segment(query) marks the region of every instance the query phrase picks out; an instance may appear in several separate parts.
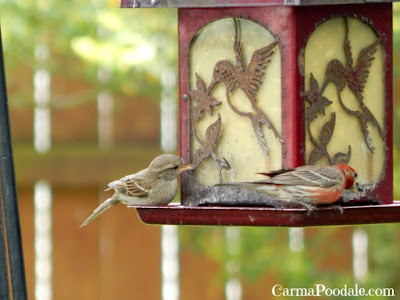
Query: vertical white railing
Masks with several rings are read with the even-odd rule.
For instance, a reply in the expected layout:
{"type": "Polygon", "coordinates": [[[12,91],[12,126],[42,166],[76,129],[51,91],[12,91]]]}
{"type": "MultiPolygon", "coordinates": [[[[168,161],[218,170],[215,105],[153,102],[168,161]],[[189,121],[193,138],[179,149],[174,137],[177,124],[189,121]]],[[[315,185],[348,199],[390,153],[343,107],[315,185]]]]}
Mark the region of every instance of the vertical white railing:
{"type": "Polygon", "coordinates": [[[303,251],[304,247],[304,228],[296,228],[292,227],[288,229],[288,236],[289,248],[292,252],[297,253],[303,251]]]}
{"type": "Polygon", "coordinates": [[[50,102],[50,94],[51,76],[49,71],[44,66],[49,56],[49,50],[46,44],[42,44],[35,47],[35,57],[39,65],[42,65],[35,71],[33,76],[34,98],[35,107],[34,110],[34,148],[39,153],[44,153],[50,150],[51,142],[51,117],[49,104],[50,102]]]}
{"type": "Polygon", "coordinates": [[[175,226],[171,226],[163,225],[161,233],[161,238],[162,272],[162,300],[178,300],[180,295],[179,278],[179,251],[178,228],[175,226]]]}
{"type": "Polygon", "coordinates": [[[356,282],[362,283],[366,280],[368,272],[368,237],[367,233],[364,229],[360,228],[356,228],[353,232],[352,237],[353,259],[353,276],[356,282]]]}
{"type": "MultiPolygon", "coordinates": [[[[174,71],[170,69],[165,69],[161,75],[161,84],[162,88],[160,106],[160,135],[161,141],[160,141],[162,152],[176,152],[178,144],[177,137],[177,116],[176,87],[176,75],[174,71]]],[[[178,300],[180,296],[179,271],[179,247],[178,228],[174,226],[163,225],[161,231],[161,254],[162,288],[161,286],[163,300],[178,300]]]]}
{"type": "Polygon", "coordinates": [[[225,227],[225,240],[227,256],[228,258],[226,264],[226,270],[228,274],[228,278],[225,284],[225,300],[242,300],[242,284],[237,275],[240,273],[240,266],[236,260],[232,259],[237,255],[240,250],[240,229],[236,227],[225,227]]]}
{"type": "Polygon", "coordinates": [[[35,247],[35,299],[40,300],[48,300],[52,299],[52,237],[51,233],[52,227],[52,215],[51,211],[52,201],[51,189],[50,185],[47,181],[41,180],[34,185],[34,225],[35,247]]]}
{"type": "Polygon", "coordinates": [[[160,110],[161,143],[161,147],[164,152],[175,152],[178,146],[177,127],[178,129],[177,120],[177,112],[176,89],[176,76],[173,70],[168,69],[162,72],[161,79],[162,91],[161,93],[160,110]]]}
{"type": "MultiPolygon", "coordinates": [[[[40,180],[35,183],[34,190],[34,228],[35,250],[35,299],[40,300],[48,300],[52,299],[52,213],[51,207],[52,202],[51,185],[46,181],[40,180]]],[[[43,154],[49,151],[51,146],[51,118],[50,103],[51,75],[46,66],[50,57],[48,45],[44,44],[40,44],[35,47],[34,56],[39,67],[34,72],[33,78],[34,100],[34,132],[33,137],[34,148],[37,153],[43,154]]]]}

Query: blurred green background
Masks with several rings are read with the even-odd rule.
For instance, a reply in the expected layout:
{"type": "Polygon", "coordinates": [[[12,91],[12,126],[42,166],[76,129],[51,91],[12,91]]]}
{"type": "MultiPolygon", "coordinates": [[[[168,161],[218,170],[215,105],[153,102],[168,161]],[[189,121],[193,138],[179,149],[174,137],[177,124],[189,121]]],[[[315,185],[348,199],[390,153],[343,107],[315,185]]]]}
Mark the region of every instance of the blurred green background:
{"type": "MultiPolygon", "coordinates": [[[[64,0],[18,1],[2,0],[0,7],[1,22],[18,189],[20,197],[21,216],[29,291],[32,296],[34,288],[32,232],[33,216],[27,216],[33,197],[33,187],[36,181],[44,178],[53,185],[53,195],[67,195],[69,205],[75,207],[70,225],[76,227],[97,204],[98,199],[105,199],[100,190],[111,180],[143,167],[159,152],[159,101],[162,90],[160,78],[164,70],[177,70],[177,11],[173,9],[119,9],[118,1],[86,1],[64,0]],[[51,88],[50,103],[44,105],[51,110],[52,138],[50,150],[40,154],[33,147],[33,110],[42,104],[34,102],[34,78],[37,70],[45,70],[51,74],[51,88]],[[111,141],[100,144],[98,133],[98,96],[103,90],[112,95],[115,124],[111,141]],[[85,194],[95,194],[94,200],[86,201],[85,194]],[[43,55],[43,46],[47,49],[43,55]]],[[[377,225],[319,228],[307,228],[304,232],[304,247],[295,252],[289,243],[291,233],[285,228],[237,228],[233,229],[204,227],[179,227],[179,233],[182,257],[181,267],[193,265],[202,259],[212,265],[203,279],[192,285],[203,285],[216,290],[217,296],[206,295],[201,299],[222,299],[224,292],[224,285],[229,277],[237,278],[246,286],[243,299],[267,299],[271,296],[269,282],[277,282],[286,287],[309,287],[316,283],[323,283],[330,287],[341,287],[355,283],[352,268],[352,236],[359,228],[368,234],[368,275],[362,285],[367,288],[394,287],[400,297],[400,224],[384,224],[377,225]],[[234,236],[233,247],[228,236],[234,236]]],[[[395,2],[393,21],[394,34],[393,66],[394,76],[394,199],[400,199],[400,135],[396,132],[400,127],[400,4],[395,2]]],[[[196,299],[184,290],[180,293],[182,299],[196,299]]],[[[55,273],[54,285],[63,280],[63,276],[55,273]]],[[[85,299],[98,299],[93,289],[87,293],[94,296],[85,299]]],[[[55,299],[69,299],[61,294],[55,293],[55,299]]],[[[147,225],[135,223],[136,231],[147,225]]],[[[130,228],[132,216],[123,224],[130,228]]],[[[181,285],[192,286],[183,277],[181,285]]],[[[97,251],[95,242],[90,251],[97,251]]],[[[83,234],[73,230],[74,235],[83,234]]],[[[99,232],[93,233],[101,236],[101,227],[99,232]]]]}

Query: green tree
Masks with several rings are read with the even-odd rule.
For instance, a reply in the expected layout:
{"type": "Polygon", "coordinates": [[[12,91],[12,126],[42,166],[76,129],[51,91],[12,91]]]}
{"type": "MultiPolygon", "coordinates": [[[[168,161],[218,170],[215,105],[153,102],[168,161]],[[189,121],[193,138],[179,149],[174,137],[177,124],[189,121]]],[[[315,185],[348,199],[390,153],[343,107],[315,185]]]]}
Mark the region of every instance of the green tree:
{"type": "MultiPolygon", "coordinates": [[[[97,90],[106,88],[117,93],[146,96],[152,99],[158,99],[160,90],[159,77],[162,70],[167,67],[177,68],[177,18],[175,9],[159,9],[155,10],[137,9],[119,9],[117,1],[94,1],[90,3],[79,1],[17,1],[3,0],[0,5],[2,20],[2,29],[7,73],[14,75],[22,73],[31,75],[36,67],[44,67],[50,71],[53,77],[66,77],[73,81],[79,81],[87,84],[89,88],[76,94],[62,94],[52,93],[51,105],[74,105],[92,99],[97,90]],[[50,58],[41,63],[35,57],[35,50],[38,45],[46,45],[49,51],[50,58]],[[99,83],[98,74],[99,67],[107,71],[108,75],[106,79],[99,83]]],[[[32,85],[29,81],[29,75],[21,82],[21,76],[7,76],[9,87],[15,91],[11,105],[27,106],[32,105],[32,85]]]]}

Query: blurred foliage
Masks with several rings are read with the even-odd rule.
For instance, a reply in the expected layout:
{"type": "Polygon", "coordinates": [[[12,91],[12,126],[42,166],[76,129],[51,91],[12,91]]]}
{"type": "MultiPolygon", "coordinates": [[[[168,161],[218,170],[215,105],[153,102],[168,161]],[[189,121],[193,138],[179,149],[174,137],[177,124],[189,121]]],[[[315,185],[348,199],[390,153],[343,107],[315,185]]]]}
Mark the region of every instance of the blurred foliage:
{"type": "MultiPolygon", "coordinates": [[[[357,227],[333,227],[305,229],[305,246],[303,250],[298,252],[291,251],[288,242],[287,228],[259,228],[245,227],[237,228],[239,233],[234,252],[229,250],[226,232],[227,228],[195,227],[180,227],[180,238],[184,249],[188,248],[206,255],[219,264],[219,273],[215,274],[213,280],[219,280],[222,285],[228,277],[235,277],[251,284],[265,276],[285,287],[312,287],[317,283],[332,288],[341,288],[346,284],[349,288],[357,283],[354,279],[351,262],[351,232],[358,228],[362,228],[368,233],[369,253],[369,272],[366,281],[358,285],[367,289],[387,287],[395,288],[396,294],[400,292],[400,258],[398,254],[398,247],[400,240],[400,224],[384,224],[380,225],[369,225],[357,227]],[[230,264],[237,267],[229,268],[230,264]]],[[[270,292],[267,288],[272,288],[266,286],[266,293],[270,292]]]]}
{"type": "MultiPolygon", "coordinates": [[[[167,67],[177,70],[177,11],[173,9],[159,9],[155,10],[143,9],[120,9],[118,0],[84,2],[75,0],[65,1],[42,0],[38,1],[22,1],[2,0],[0,5],[6,72],[33,73],[35,68],[42,67],[51,70],[53,81],[59,77],[86,85],[86,90],[69,94],[52,92],[52,105],[62,102],[78,103],[95,99],[96,90],[106,88],[114,92],[130,95],[140,95],[155,99],[159,99],[160,89],[159,78],[162,70],[167,67]],[[49,58],[42,63],[35,57],[35,52],[41,44],[49,48],[49,58]],[[107,78],[99,81],[98,74],[100,68],[106,70],[107,78]]],[[[9,89],[15,88],[12,105],[25,106],[32,105],[32,83],[21,82],[21,76],[7,76],[9,89]]]]}

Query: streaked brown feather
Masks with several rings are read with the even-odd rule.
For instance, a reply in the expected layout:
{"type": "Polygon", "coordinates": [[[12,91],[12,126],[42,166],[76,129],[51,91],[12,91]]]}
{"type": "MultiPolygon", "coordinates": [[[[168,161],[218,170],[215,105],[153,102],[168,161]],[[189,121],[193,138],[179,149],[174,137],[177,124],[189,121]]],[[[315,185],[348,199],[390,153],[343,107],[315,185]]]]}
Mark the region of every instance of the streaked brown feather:
{"type": "Polygon", "coordinates": [[[325,168],[327,167],[315,168],[316,167],[311,168],[308,166],[304,166],[293,170],[286,170],[284,169],[271,172],[274,176],[268,180],[264,181],[265,183],[285,185],[294,185],[315,186],[328,187],[336,184],[340,181],[332,178],[342,178],[343,174],[336,168],[325,168]]]}
{"type": "Polygon", "coordinates": [[[146,184],[144,180],[140,178],[135,178],[128,180],[125,182],[126,192],[128,195],[138,197],[144,197],[148,196],[148,193],[151,187],[147,184],[146,184]]]}
{"type": "Polygon", "coordinates": [[[265,172],[255,173],[258,174],[267,176],[272,177],[288,172],[295,170],[294,168],[282,168],[284,169],[280,169],[268,172],[265,172]]]}

